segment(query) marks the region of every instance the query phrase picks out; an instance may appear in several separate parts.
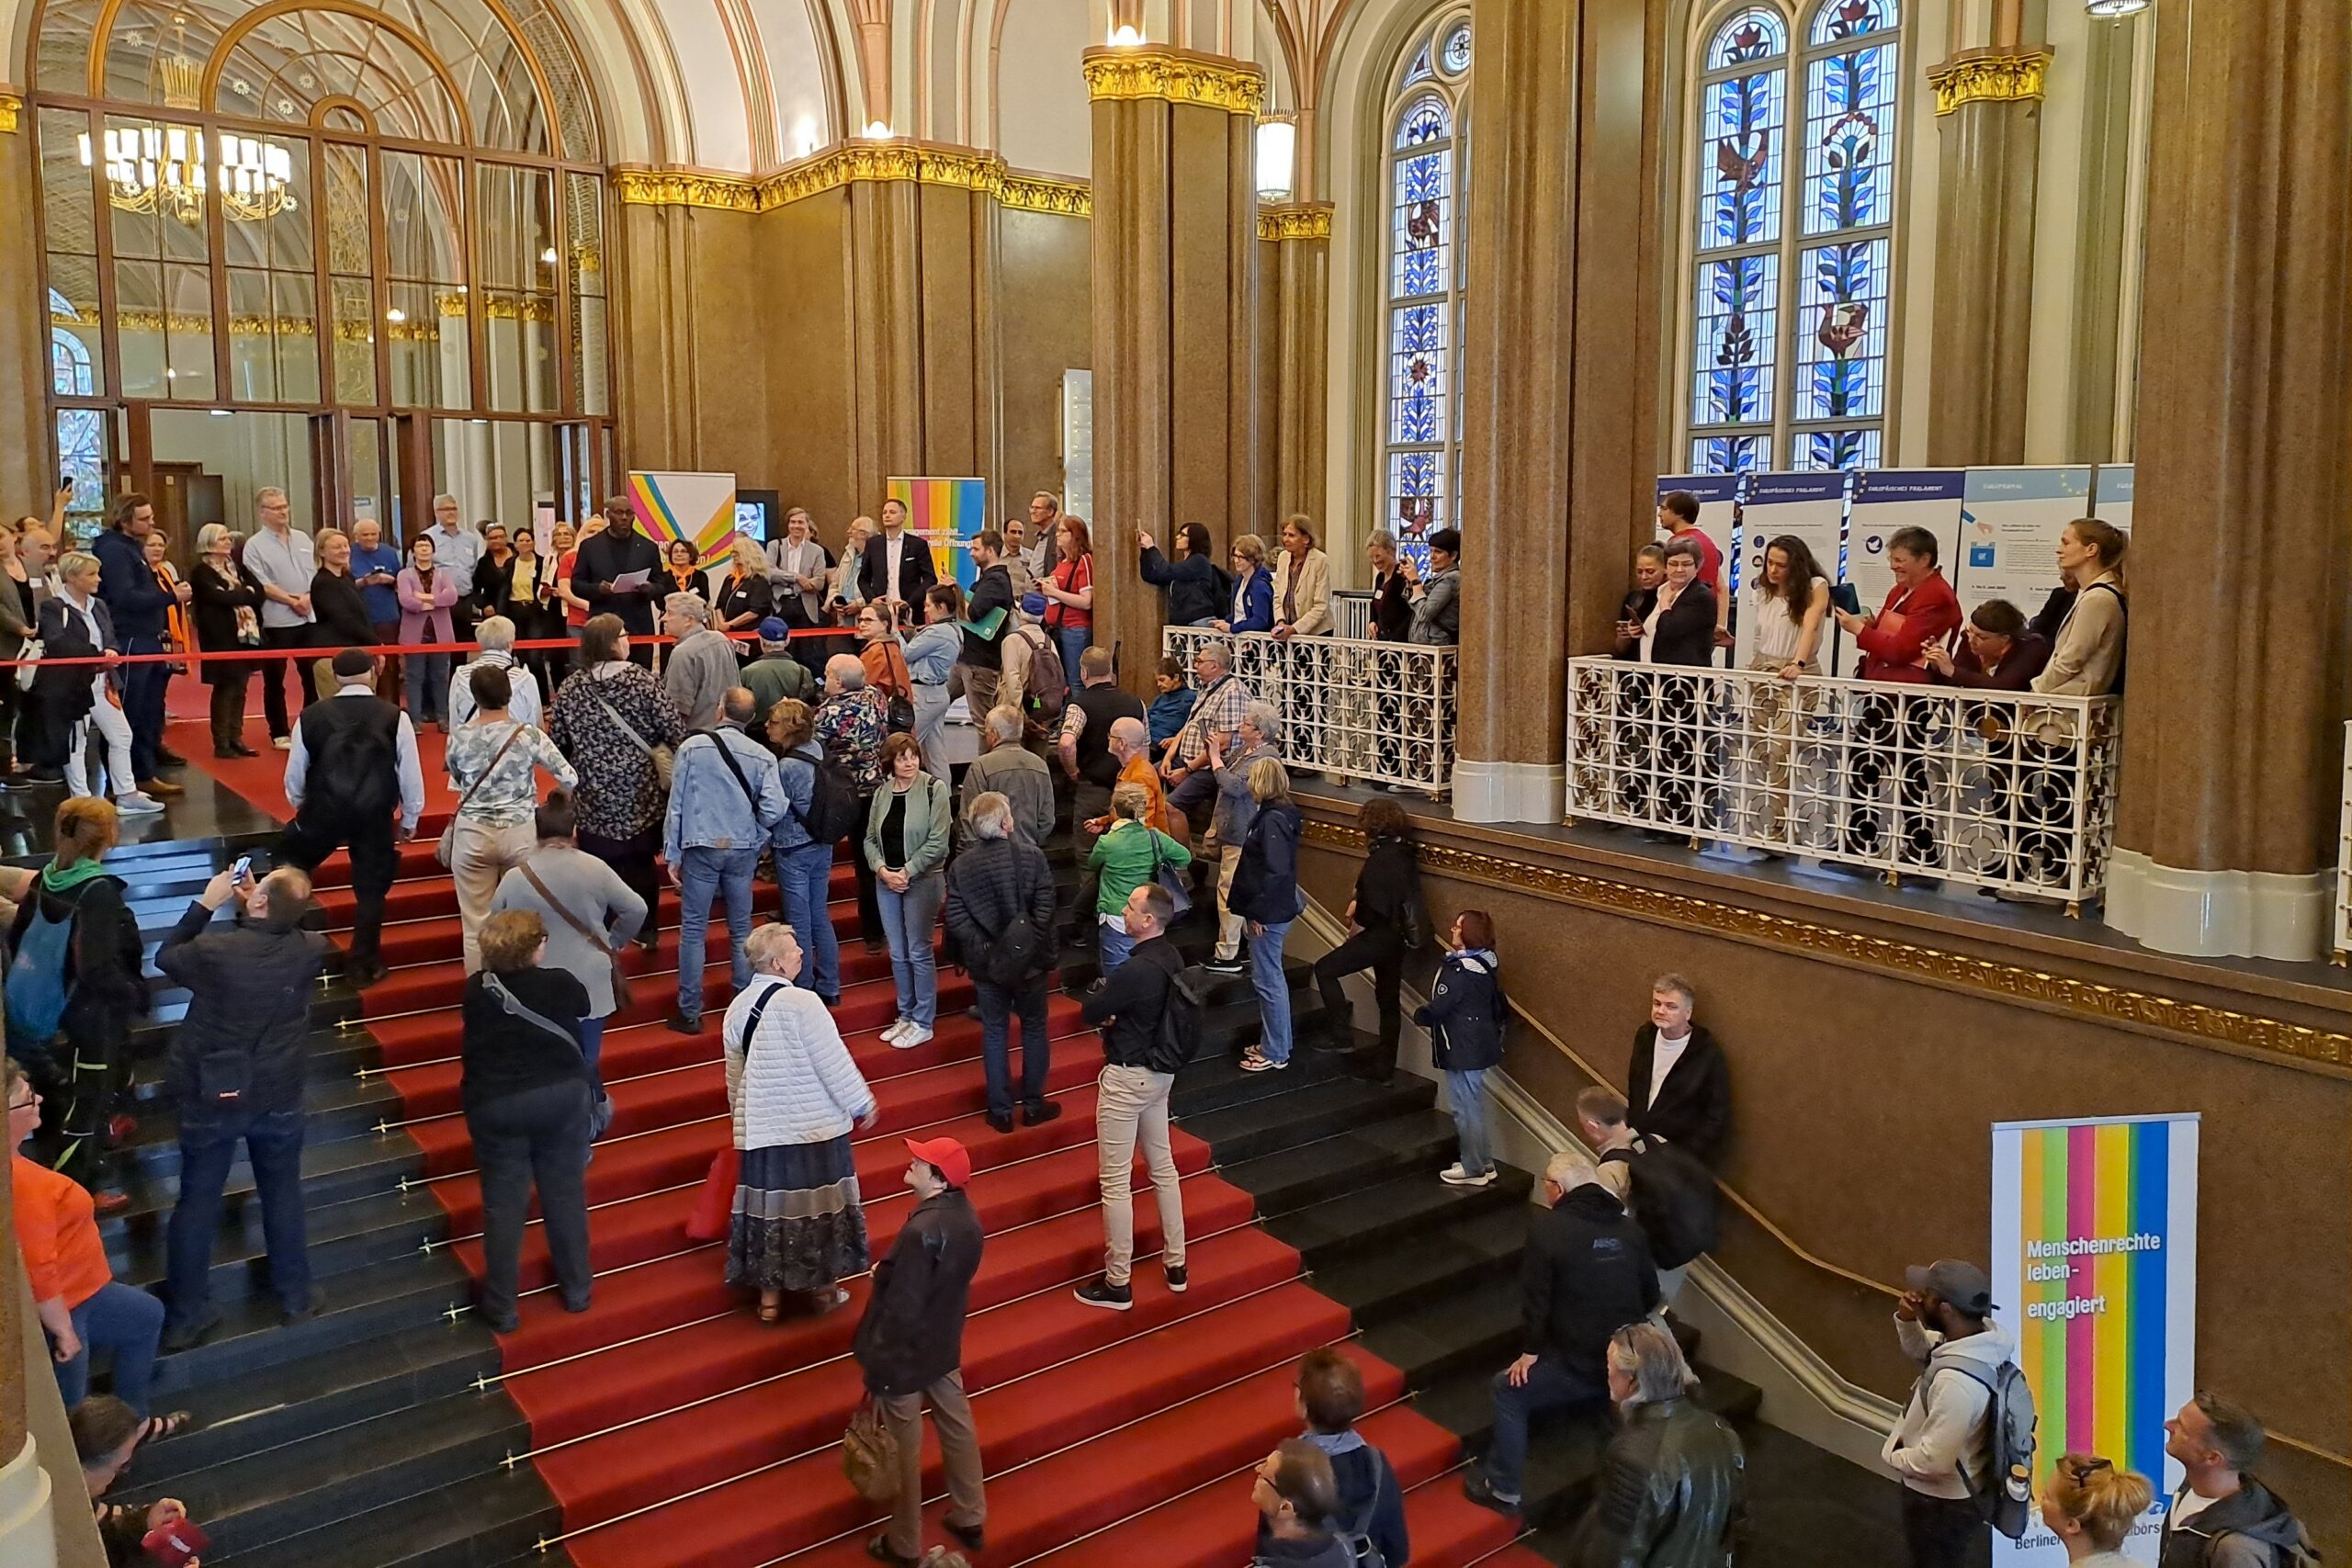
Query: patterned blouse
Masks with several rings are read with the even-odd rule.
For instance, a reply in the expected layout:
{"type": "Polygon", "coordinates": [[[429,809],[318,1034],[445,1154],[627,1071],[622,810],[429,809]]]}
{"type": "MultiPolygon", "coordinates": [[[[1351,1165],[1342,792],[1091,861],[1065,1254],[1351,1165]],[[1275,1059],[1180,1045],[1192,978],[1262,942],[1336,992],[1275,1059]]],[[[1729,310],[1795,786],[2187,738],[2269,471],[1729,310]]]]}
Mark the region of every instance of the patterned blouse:
{"type": "Polygon", "coordinates": [[[578,804],[578,830],[605,839],[629,839],[657,824],[664,807],[663,796],[647,750],[616,726],[607,705],[647,746],[675,745],[684,738],[679,719],[652,674],[635,664],[614,662],[573,673],[564,681],[549,711],[548,728],[555,745],[576,764],[582,783],[578,804]]]}
{"type": "Polygon", "coordinates": [[[536,769],[543,768],[568,790],[579,783],[573,768],[543,731],[533,726],[510,720],[499,723],[469,722],[453,730],[447,738],[446,765],[461,797],[469,787],[474,791],[463,808],[463,818],[494,828],[531,822],[538,799],[536,769]]]}
{"type": "Polygon", "coordinates": [[[880,785],[883,774],[881,754],[888,734],[888,699],[879,692],[869,686],[827,699],[813,716],[814,738],[822,747],[827,756],[847,772],[860,795],[871,795],[880,785]]]}

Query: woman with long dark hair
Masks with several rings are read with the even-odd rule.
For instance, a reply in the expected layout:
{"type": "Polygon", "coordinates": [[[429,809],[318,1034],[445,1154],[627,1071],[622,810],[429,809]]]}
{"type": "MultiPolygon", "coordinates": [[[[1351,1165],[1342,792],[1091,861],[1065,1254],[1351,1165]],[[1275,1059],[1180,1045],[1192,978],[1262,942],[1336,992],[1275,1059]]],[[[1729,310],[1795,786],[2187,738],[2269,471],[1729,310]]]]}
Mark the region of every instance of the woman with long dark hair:
{"type": "Polygon", "coordinates": [[[1163,556],[1148,531],[1137,532],[1141,572],[1144,581],[1166,589],[1165,620],[1169,625],[1199,627],[1215,622],[1231,596],[1230,581],[1216,563],[1209,530],[1198,522],[1183,524],[1176,532],[1177,553],[1172,562],[1163,556]]]}
{"type": "Polygon", "coordinates": [[[1789,682],[1818,671],[1818,648],[1830,601],[1830,584],[1805,542],[1795,535],[1783,535],[1770,540],[1757,588],[1755,637],[1748,669],[1771,672],[1789,682]]]}

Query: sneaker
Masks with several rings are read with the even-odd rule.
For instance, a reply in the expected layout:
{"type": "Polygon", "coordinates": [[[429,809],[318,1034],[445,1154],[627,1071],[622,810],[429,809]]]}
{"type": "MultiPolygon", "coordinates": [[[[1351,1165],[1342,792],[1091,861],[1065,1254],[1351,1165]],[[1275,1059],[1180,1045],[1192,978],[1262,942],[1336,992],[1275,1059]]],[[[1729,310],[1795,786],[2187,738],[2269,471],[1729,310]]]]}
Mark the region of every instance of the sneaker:
{"type": "Polygon", "coordinates": [[[674,1012],[665,1020],[665,1026],[673,1032],[687,1035],[699,1034],[703,1024],[699,1015],[689,1015],[683,1012],[674,1012]]]}
{"type": "Polygon", "coordinates": [[[1286,1069],[1290,1064],[1287,1059],[1278,1061],[1266,1056],[1253,1047],[1245,1054],[1240,1063],[1241,1069],[1246,1072],[1256,1073],[1286,1069]]]}
{"type": "Polygon", "coordinates": [[[1083,1304],[1125,1313],[1132,1308],[1132,1288],[1126,1284],[1112,1284],[1105,1276],[1101,1276],[1074,1291],[1073,1295],[1083,1304]]]}
{"type": "Polygon", "coordinates": [[[1441,1180],[1453,1186],[1482,1188],[1492,1185],[1498,1179],[1498,1173],[1493,1168],[1482,1173],[1472,1174],[1457,1162],[1440,1173],[1441,1180]]]}
{"type": "Polygon", "coordinates": [[[1475,1504],[1504,1515],[1516,1516],[1520,1510],[1521,1498],[1515,1495],[1503,1495],[1495,1490],[1482,1469],[1473,1466],[1465,1475],[1463,1486],[1464,1495],[1475,1504]]]}
{"type": "Polygon", "coordinates": [[[906,1050],[920,1047],[934,1039],[934,1031],[929,1027],[909,1022],[904,1030],[892,1043],[896,1049],[906,1050]]]}
{"type": "Polygon", "coordinates": [[[165,808],[162,802],[138,790],[134,790],[118,797],[115,802],[119,814],[127,816],[161,814],[165,808]]]}
{"type": "Polygon", "coordinates": [[[896,1047],[899,1043],[900,1038],[910,1026],[910,1021],[902,1017],[898,1019],[880,1032],[879,1038],[883,1043],[896,1047]]]}
{"type": "Polygon", "coordinates": [[[1237,954],[1231,957],[1213,957],[1202,966],[1210,973],[1224,976],[1238,976],[1248,972],[1248,960],[1243,956],[1237,954]]]}
{"type": "Polygon", "coordinates": [[[1163,1264],[1166,1286],[1172,1294],[1183,1294],[1189,1287],[1188,1268],[1182,1264],[1170,1265],[1163,1264]]]}
{"type": "Polygon", "coordinates": [[[289,750],[291,742],[288,736],[274,737],[271,743],[274,749],[280,750],[289,750]]]}

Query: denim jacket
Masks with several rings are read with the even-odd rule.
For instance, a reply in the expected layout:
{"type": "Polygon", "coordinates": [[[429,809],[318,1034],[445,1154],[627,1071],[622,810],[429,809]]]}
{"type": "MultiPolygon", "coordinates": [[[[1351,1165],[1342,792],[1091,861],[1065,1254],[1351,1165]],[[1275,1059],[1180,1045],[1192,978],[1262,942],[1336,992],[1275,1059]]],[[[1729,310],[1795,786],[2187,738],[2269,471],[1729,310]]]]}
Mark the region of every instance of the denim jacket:
{"type": "Polygon", "coordinates": [[[678,864],[682,850],[689,847],[754,850],[767,841],[770,829],[785,810],[786,798],[772,754],[734,727],[722,727],[689,736],[677,749],[664,829],[664,856],[673,865],[678,864]],[[743,776],[741,785],[727,764],[730,757],[743,776]]]}
{"type": "Polygon", "coordinates": [[[926,626],[903,643],[903,652],[912,682],[920,685],[944,686],[962,653],[963,635],[953,621],[926,626]]]}
{"type": "Polygon", "coordinates": [[[812,739],[784,753],[775,765],[781,792],[786,807],[774,824],[771,834],[772,847],[781,856],[809,845],[813,840],[805,825],[805,817],[813,807],[815,770],[822,758],[822,750],[812,739]]]}

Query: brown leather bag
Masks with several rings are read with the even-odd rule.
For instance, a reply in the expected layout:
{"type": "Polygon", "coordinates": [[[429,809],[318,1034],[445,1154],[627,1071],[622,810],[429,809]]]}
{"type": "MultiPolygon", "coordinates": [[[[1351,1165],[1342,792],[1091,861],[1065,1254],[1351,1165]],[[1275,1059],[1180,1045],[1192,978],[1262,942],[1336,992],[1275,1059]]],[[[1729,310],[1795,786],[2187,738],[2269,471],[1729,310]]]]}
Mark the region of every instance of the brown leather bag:
{"type": "Polygon", "coordinates": [[[900,1461],[897,1438],[888,1427],[879,1398],[868,1397],[852,1416],[842,1441],[843,1467],[846,1477],[858,1495],[872,1504],[888,1503],[897,1496],[900,1484],[900,1461]]]}
{"type": "Polygon", "coordinates": [[[526,862],[515,866],[545,903],[567,924],[592,945],[605,952],[608,959],[616,1013],[626,1011],[632,1002],[628,975],[622,965],[620,953],[608,945],[606,936],[589,926],[554,897],[550,891],[526,862]]]}

